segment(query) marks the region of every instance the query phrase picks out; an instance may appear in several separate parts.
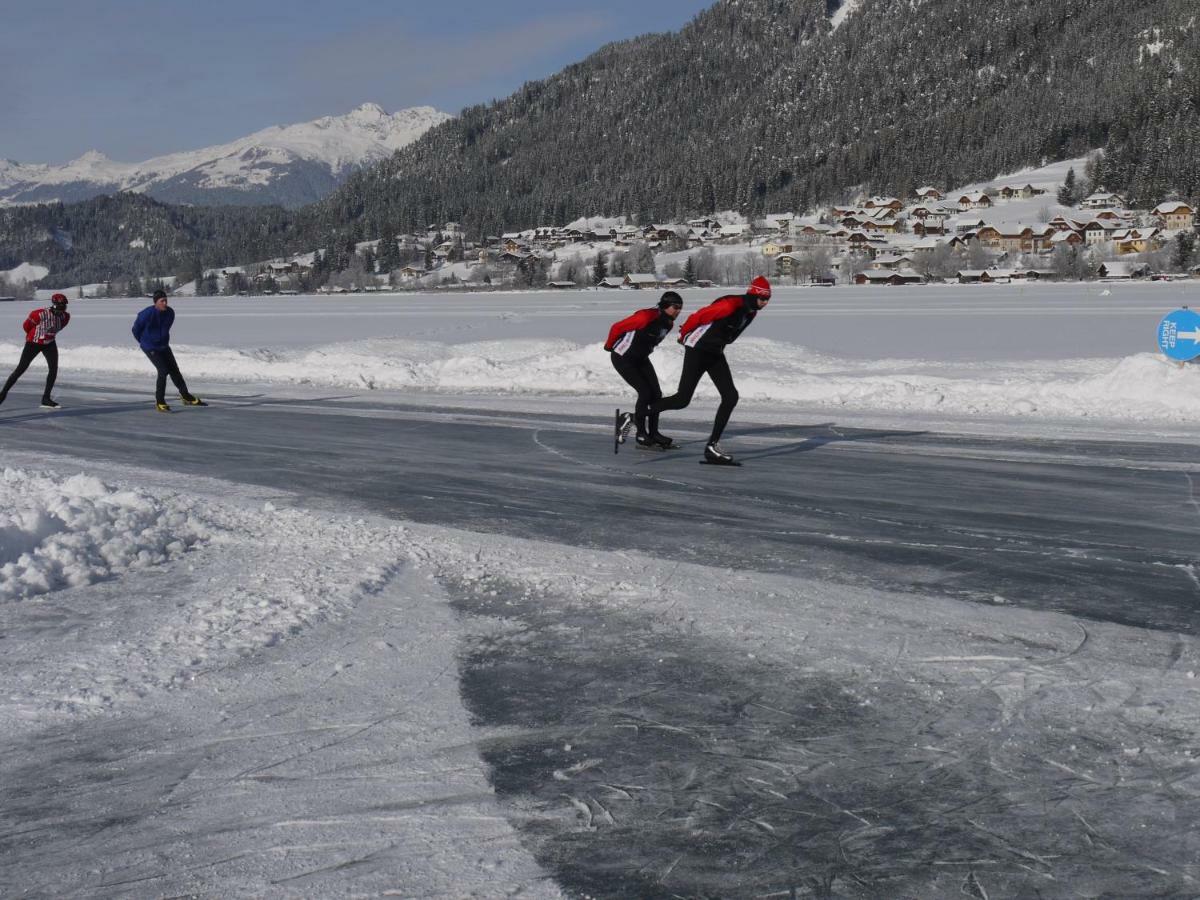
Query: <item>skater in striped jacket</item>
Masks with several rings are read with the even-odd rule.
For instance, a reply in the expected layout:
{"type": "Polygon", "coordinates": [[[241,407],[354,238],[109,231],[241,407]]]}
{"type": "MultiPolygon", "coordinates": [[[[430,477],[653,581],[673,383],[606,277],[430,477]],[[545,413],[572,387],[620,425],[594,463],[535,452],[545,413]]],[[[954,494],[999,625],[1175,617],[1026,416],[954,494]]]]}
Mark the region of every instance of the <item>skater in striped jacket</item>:
{"type": "Polygon", "coordinates": [[[649,357],[660,342],[669,334],[682,307],[682,299],[678,293],[669,291],[663,294],[656,307],[640,310],[613,325],[604,346],[609,353],[614,369],[638,394],[634,413],[624,412],[618,439],[623,442],[631,425],[636,425],[636,443],[639,448],[653,450],[668,449],[674,446],[673,441],[658,432],[658,416],[649,414],[650,404],[662,398],[661,390],[655,369],[649,357]]]}
{"type": "Polygon", "coordinates": [[[41,404],[42,408],[57,409],[61,407],[51,396],[58,372],[58,351],[55,338],[69,323],[71,315],[67,312],[68,300],[64,294],[54,293],[49,307],[33,310],[23,324],[25,343],[16,368],[8,378],[0,392],[0,403],[4,402],[9,391],[39,354],[46,359],[48,371],[41,404]]]}
{"type": "Polygon", "coordinates": [[[759,311],[765,308],[771,297],[771,286],[764,276],[754,278],[745,294],[723,296],[689,316],[681,328],[679,340],[685,347],[684,363],[676,393],[651,405],[650,414],[655,416],[665,410],[675,410],[687,407],[702,376],[707,373],[719,392],[721,399],[704,453],[704,461],[715,465],[740,465],[721,449],[718,442],[739,398],[724,351],[749,326],[759,311]]]}

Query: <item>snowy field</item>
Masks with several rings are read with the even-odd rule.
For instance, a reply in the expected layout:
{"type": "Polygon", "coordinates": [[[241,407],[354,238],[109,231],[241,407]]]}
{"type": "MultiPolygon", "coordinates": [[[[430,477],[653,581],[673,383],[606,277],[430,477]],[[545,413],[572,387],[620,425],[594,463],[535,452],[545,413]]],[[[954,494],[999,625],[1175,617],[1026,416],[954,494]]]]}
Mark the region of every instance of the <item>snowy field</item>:
{"type": "MultiPolygon", "coordinates": [[[[1190,896],[1200,892],[1200,619],[1195,613],[1200,369],[1165,364],[1152,351],[1160,315],[1200,298],[1200,284],[887,289],[783,289],[729,355],[744,399],[726,441],[748,460],[744,470],[714,472],[694,462],[714,402],[707,392],[671,424],[686,446],[675,455],[612,454],[604,425],[627,396],[598,346],[611,322],[658,296],[619,292],[178,300],[173,344],[192,387],[213,405],[164,417],[146,408],[152,372],[127,333],[140,301],[71,301],[72,324],[62,337],[61,413],[37,413],[40,361],[0,410],[0,860],[3,896],[849,897],[1190,896]]],[[[0,369],[15,362],[25,304],[0,304],[0,369]]],[[[668,342],[655,357],[666,385],[678,374],[679,348],[668,342]]],[[[686,313],[720,292],[686,291],[686,313]]]]}

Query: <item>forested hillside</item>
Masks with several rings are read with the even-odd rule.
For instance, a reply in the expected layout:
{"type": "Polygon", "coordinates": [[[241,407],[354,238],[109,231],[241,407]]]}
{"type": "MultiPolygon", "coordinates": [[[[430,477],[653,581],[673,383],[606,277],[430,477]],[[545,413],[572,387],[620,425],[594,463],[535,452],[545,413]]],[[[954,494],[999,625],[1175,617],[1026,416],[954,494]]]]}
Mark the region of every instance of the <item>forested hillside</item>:
{"type": "Polygon", "coordinates": [[[295,216],[278,207],[174,207],[139,194],[126,193],[75,204],[58,204],[0,209],[0,271],[28,260],[48,267],[52,274],[42,283],[46,287],[174,275],[191,281],[202,267],[269,257],[288,243],[294,231],[295,216]]]}
{"type": "Polygon", "coordinates": [[[644,220],[731,208],[749,212],[805,208],[861,189],[898,194],[925,183],[949,186],[1100,147],[1109,151],[1099,179],[1143,202],[1173,190],[1192,196],[1200,189],[1200,11],[1193,0],[974,0],[867,0],[834,31],[825,0],[723,0],[677,34],[650,36],[612,46],[497,103],[475,107],[351,182],[313,212],[330,226],[359,217],[407,228],[455,219],[477,232],[564,221],[579,215],[630,213],[644,220]]]}

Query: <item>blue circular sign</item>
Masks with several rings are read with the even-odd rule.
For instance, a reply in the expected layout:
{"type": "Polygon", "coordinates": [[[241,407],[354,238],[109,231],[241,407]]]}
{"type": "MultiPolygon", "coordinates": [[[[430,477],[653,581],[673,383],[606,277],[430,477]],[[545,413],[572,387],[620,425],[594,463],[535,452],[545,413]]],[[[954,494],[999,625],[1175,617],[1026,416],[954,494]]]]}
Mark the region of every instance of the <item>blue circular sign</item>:
{"type": "Polygon", "coordinates": [[[1158,327],[1158,345],[1161,352],[1169,358],[1182,361],[1188,361],[1200,356],[1200,313],[1187,309],[1178,309],[1164,316],[1158,327]]]}

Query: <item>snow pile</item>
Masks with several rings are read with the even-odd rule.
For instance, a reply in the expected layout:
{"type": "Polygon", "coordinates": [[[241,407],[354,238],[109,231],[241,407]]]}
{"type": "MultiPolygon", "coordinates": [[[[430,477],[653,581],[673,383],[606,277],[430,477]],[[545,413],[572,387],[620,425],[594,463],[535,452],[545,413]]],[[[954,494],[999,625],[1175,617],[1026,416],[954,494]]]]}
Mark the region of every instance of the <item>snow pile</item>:
{"type": "MultiPolygon", "coordinates": [[[[1200,367],[1178,365],[1150,352],[1126,357],[970,363],[904,359],[854,360],[821,354],[793,344],[760,338],[744,338],[728,351],[743,399],[866,412],[936,411],[945,414],[1178,422],[1194,421],[1200,412],[1200,367]]],[[[193,381],[242,382],[314,385],[373,390],[423,390],[465,393],[623,396],[626,390],[600,346],[550,338],[449,344],[408,340],[376,339],[289,350],[177,347],[183,369],[193,381]]],[[[136,348],[85,346],[62,349],[64,368],[149,377],[148,364],[136,348]]],[[[679,376],[683,354],[669,342],[653,358],[662,383],[669,390],[679,376]]],[[[0,344],[0,359],[17,357],[18,346],[0,344]]],[[[702,400],[716,396],[706,379],[697,393],[702,400]]]]}
{"type": "Polygon", "coordinates": [[[7,467],[0,478],[0,600],[11,600],[89,584],[132,570],[158,565],[176,557],[209,537],[209,530],[183,503],[137,491],[115,489],[94,477],[78,475],[63,480],[7,467]]]}
{"type": "Polygon", "coordinates": [[[36,613],[14,613],[57,624],[27,633],[0,664],[0,676],[18,679],[22,688],[7,707],[0,703],[0,730],[10,733],[18,726],[43,720],[48,713],[72,715],[111,707],[156,690],[171,689],[233,659],[280,643],[320,622],[339,619],[363,596],[378,593],[397,575],[410,541],[403,527],[367,527],[362,520],[277,508],[269,502],[231,504],[199,496],[182,496],[160,484],[134,488],[81,474],[68,477],[27,469],[6,468],[0,481],[0,603],[36,600],[36,613]],[[78,640],[62,641],[64,627],[78,640]]]}

